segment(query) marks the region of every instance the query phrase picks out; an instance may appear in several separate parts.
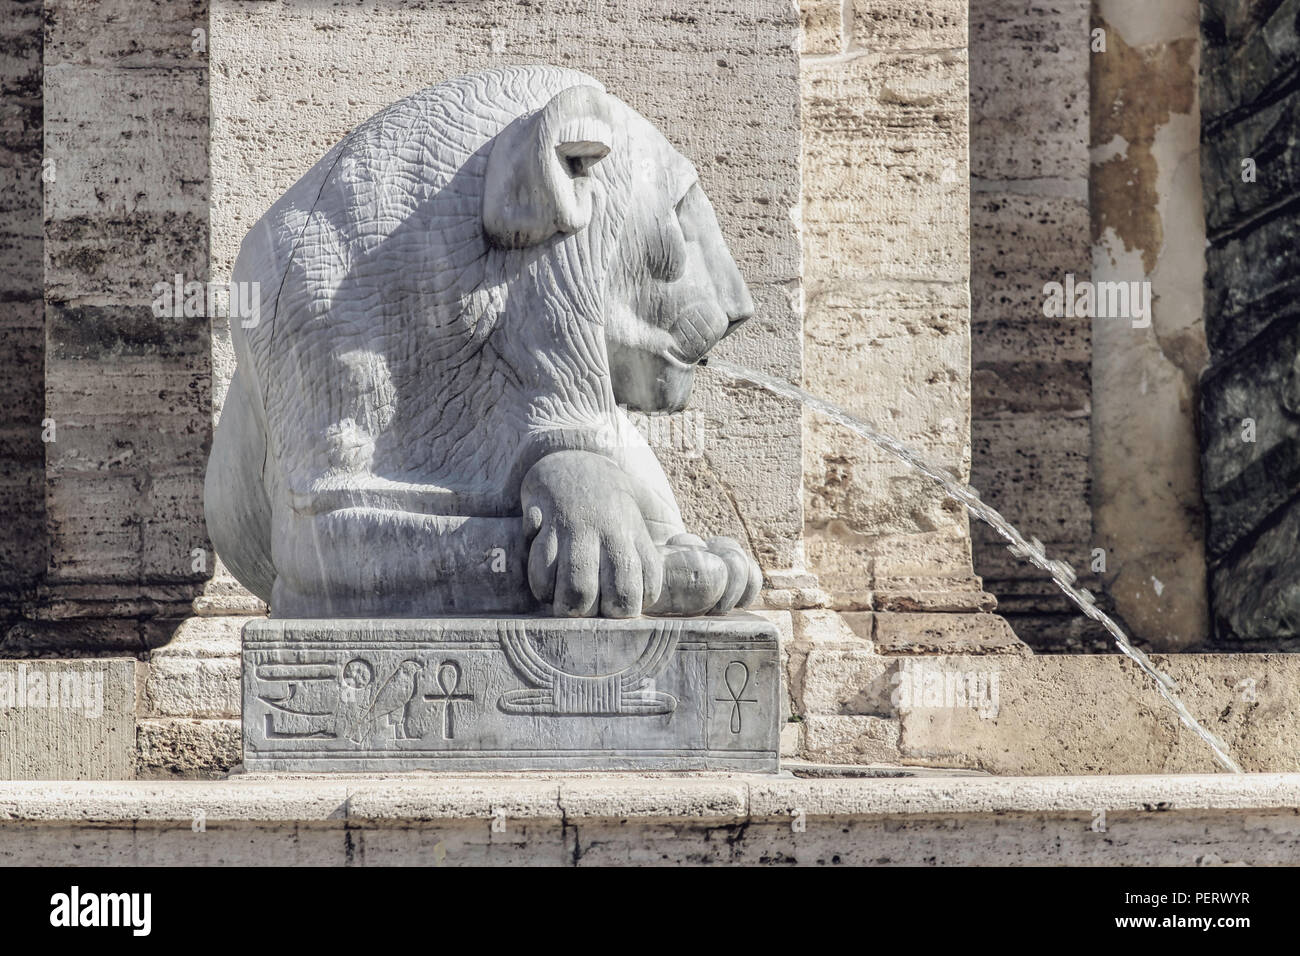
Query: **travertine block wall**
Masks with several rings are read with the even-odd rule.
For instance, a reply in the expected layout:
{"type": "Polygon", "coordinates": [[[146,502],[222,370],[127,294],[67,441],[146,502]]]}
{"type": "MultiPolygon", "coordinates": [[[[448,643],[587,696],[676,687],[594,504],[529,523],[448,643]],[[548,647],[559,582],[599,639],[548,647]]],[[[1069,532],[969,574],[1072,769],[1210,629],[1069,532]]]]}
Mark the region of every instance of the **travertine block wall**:
{"type": "MultiPolygon", "coordinates": [[[[844,405],[964,476],[970,465],[970,335],[966,3],[952,0],[919,5],[891,0],[805,0],[801,5],[805,31],[802,67],[804,118],[805,380],[809,389],[844,405]]],[[[805,537],[810,566],[841,609],[969,611],[990,606],[972,574],[967,515],[929,481],[842,429],[809,414],[805,418],[805,537]]]]}
{"type": "MultiPolygon", "coordinates": [[[[888,0],[801,0],[804,39],[802,64],[804,198],[805,386],[861,416],[962,476],[968,476],[971,462],[971,330],[967,6],[955,0],[918,5],[888,0]]],[[[898,667],[904,658],[948,653],[1017,654],[1025,651],[1002,619],[988,612],[995,604],[973,573],[967,514],[926,479],[841,427],[808,413],[804,419],[805,542],[809,563],[835,610],[795,610],[788,670],[793,712],[799,717],[798,755],[817,762],[894,763],[904,760],[902,712],[896,699],[898,667]]]]}
{"type": "MultiPolygon", "coordinates": [[[[971,220],[973,483],[991,504],[1025,533],[1041,538],[1051,555],[1064,558],[1082,574],[1089,572],[1092,527],[1089,480],[1091,407],[1091,329],[1087,319],[1045,317],[1043,284],[1073,275],[1087,281],[1091,270],[1089,232],[1089,0],[971,0],[971,220]]],[[[976,569],[1020,637],[1036,648],[1099,649],[1106,637],[1075,610],[1041,571],[1009,553],[995,531],[977,522],[972,528],[976,569]]]]}

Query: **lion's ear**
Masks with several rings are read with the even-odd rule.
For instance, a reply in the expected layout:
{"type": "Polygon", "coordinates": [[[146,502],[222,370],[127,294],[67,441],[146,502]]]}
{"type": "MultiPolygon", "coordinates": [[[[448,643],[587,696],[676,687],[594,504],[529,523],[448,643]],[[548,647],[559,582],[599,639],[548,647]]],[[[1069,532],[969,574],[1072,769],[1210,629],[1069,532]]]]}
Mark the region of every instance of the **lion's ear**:
{"type": "Polygon", "coordinates": [[[489,153],[483,199],[484,228],[491,240],[502,247],[517,248],[540,243],[557,233],[572,234],[588,225],[592,208],[592,184],[587,172],[611,150],[613,111],[609,96],[594,86],[574,86],[560,92],[540,111],[518,118],[497,135],[489,153]]]}

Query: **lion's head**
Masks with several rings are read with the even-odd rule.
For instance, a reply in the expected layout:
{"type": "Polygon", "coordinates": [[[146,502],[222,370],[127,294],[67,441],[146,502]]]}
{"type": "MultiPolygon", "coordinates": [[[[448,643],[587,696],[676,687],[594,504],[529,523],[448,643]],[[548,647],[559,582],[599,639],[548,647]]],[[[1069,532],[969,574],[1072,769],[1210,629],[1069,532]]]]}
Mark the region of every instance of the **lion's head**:
{"type": "Polygon", "coordinates": [[[602,278],[601,318],[615,398],[620,403],[642,411],[675,411],[687,404],[696,365],[716,343],[754,313],[753,302],[725,242],[715,214],[693,167],[648,120],[583,76],[584,82],[557,93],[542,109],[520,117],[498,135],[492,147],[484,190],[484,224],[490,239],[505,248],[526,248],[590,228],[603,230],[612,241],[598,244],[605,257],[598,267],[602,278]]]}

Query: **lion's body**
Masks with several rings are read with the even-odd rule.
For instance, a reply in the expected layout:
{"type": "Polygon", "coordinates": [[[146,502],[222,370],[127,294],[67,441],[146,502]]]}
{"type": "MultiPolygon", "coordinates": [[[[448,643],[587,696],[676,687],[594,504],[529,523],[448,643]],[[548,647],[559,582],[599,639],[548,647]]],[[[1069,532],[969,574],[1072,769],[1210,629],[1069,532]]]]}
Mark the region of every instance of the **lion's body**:
{"type": "Polygon", "coordinates": [[[451,81],[405,98],[371,118],[327,153],[248,233],[233,271],[232,282],[260,284],[260,312],[254,325],[232,320],[238,367],[214,445],[207,490],[208,527],[219,552],[239,579],[283,615],[523,611],[535,606],[527,587],[518,487],[526,471],[542,454],[565,449],[593,450],[627,464],[662,508],[646,519],[662,524],[658,539],[681,530],[675,502],[655,459],[615,403],[602,335],[601,282],[622,219],[616,204],[600,203],[593,226],[540,247],[501,249],[483,231],[483,186],[490,142],[518,116],[538,110],[562,89],[595,81],[573,71],[536,67],[492,71],[451,81]]]}

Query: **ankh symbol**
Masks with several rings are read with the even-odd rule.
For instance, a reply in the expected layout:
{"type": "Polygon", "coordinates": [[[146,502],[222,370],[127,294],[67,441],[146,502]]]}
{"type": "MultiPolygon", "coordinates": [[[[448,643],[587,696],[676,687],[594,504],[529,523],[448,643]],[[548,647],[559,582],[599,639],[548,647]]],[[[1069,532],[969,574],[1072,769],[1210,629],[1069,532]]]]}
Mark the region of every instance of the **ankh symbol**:
{"type": "Polygon", "coordinates": [[[730,695],[730,698],[715,698],[716,702],[731,703],[730,730],[732,734],[740,734],[742,726],[741,703],[757,703],[756,699],[741,697],[748,686],[750,675],[748,667],[742,661],[731,661],[724,670],[724,682],[730,695]]]}
{"type": "Polygon", "coordinates": [[[435,683],[440,693],[424,695],[424,700],[433,703],[441,704],[443,721],[442,736],[444,740],[454,739],[453,709],[452,704],[458,701],[471,701],[475,698],[468,692],[457,693],[461,680],[462,673],[459,664],[451,660],[445,660],[438,668],[435,678],[435,683]]]}

